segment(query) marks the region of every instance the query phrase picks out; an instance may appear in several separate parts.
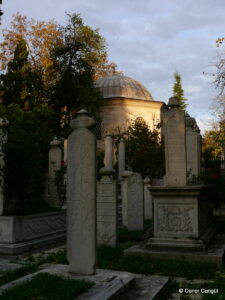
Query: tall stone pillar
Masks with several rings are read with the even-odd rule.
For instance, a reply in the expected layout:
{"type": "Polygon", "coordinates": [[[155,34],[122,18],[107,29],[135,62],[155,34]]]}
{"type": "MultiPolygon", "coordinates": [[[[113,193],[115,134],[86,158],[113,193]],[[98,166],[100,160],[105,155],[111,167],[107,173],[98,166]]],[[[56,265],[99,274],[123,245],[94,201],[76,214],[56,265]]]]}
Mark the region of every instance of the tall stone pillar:
{"type": "Polygon", "coordinates": [[[118,165],[119,171],[118,169],[119,177],[121,177],[121,175],[125,170],[125,143],[123,138],[121,138],[119,142],[119,154],[118,165]]]}
{"type": "Polygon", "coordinates": [[[6,129],[9,123],[6,119],[4,119],[0,118],[0,215],[2,215],[4,211],[4,192],[3,188],[4,184],[4,178],[3,169],[5,165],[5,159],[3,149],[4,146],[7,142],[7,133],[6,129]]]}
{"type": "Polygon", "coordinates": [[[60,200],[60,196],[58,193],[57,187],[55,184],[55,179],[56,175],[55,172],[60,170],[61,166],[62,156],[61,143],[57,138],[53,138],[55,139],[50,143],[49,160],[49,201],[48,201],[51,206],[54,207],[60,208],[61,206],[60,200]]]}
{"type": "Polygon", "coordinates": [[[86,275],[95,273],[96,257],[96,139],[93,133],[89,130],[95,125],[95,121],[91,118],[85,110],[80,110],[77,114],[76,118],[72,120],[70,125],[73,129],[73,130],[68,139],[67,170],[67,256],[69,263],[70,272],[77,274],[82,274],[86,275]]]}
{"type": "Polygon", "coordinates": [[[144,180],[144,219],[152,219],[153,215],[153,209],[152,196],[150,191],[149,188],[151,186],[150,184],[150,180],[147,176],[144,180]]]}
{"type": "Polygon", "coordinates": [[[171,97],[168,104],[169,110],[164,113],[163,124],[163,130],[165,137],[165,151],[166,173],[165,177],[166,181],[166,186],[173,187],[186,186],[187,180],[186,145],[185,119],[185,112],[179,109],[179,101],[177,97],[171,97]]]}
{"type": "Polygon", "coordinates": [[[186,117],[186,141],[187,161],[187,172],[189,175],[189,179],[191,180],[193,175],[196,176],[200,173],[201,163],[201,140],[200,131],[194,118],[191,118],[188,114],[186,117]]]}
{"type": "Polygon", "coordinates": [[[113,143],[113,139],[111,134],[107,134],[105,138],[105,153],[104,162],[105,168],[114,172],[113,166],[114,162],[114,154],[113,143]]]}

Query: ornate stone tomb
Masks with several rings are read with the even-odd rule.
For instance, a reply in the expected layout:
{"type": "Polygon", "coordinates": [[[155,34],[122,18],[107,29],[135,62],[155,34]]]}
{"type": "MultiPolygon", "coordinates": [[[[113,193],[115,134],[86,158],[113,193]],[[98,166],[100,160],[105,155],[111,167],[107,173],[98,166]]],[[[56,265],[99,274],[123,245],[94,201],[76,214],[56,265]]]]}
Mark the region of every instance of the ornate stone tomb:
{"type": "Polygon", "coordinates": [[[61,211],[57,212],[53,212],[47,213],[37,214],[26,216],[0,216],[0,254],[14,255],[29,251],[36,249],[40,247],[52,245],[53,243],[58,242],[64,241],[66,238],[66,211],[61,211]]]}
{"type": "Polygon", "coordinates": [[[211,196],[211,186],[186,186],[188,187],[175,188],[149,187],[154,198],[154,237],[149,239],[148,247],[153,248],[174,248],[178,249],[180,248],[190,250],[203,250],[212,237],[214,232],[211,226],[213,221],[212,208],[210,204],[211,196]]]}

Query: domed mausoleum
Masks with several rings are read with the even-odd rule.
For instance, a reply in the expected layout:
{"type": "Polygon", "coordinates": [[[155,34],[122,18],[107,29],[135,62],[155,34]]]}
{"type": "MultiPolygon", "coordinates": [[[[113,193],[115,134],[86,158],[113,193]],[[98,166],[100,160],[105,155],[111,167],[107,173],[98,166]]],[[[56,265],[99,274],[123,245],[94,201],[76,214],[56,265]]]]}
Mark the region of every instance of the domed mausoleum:
{"type": "Polygon", "coordinates": [[[101,126],[101,139],[103,139],[106,133],[117,131],[118,127],[122,130],[128,128],[129,122],[141,117],[144,119],[151,129],[160,122],[162,110],[164,103],[160,101],[155,101],[149,91],[139,82],[129,77],[119,74],[115,74],[115,75],[104,77],[97,80],[96,85],[102,92],[104,99],[104,103],[100,112],[101,126]]]}

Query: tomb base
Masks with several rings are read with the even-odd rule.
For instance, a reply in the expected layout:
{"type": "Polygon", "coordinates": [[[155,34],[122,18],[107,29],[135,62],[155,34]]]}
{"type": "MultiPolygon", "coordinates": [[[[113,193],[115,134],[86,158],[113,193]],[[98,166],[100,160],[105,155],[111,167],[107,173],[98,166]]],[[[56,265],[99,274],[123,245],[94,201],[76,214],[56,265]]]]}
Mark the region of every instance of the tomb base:
{"type": "Polygon", "coordinates": [[[205,250],[207,245],[211,240],[214,235],[213,222],[213,214],[212,191],[211,186],[187,186],[185,187],[150,187],[149,189],[153,197],[154,205],[154,232],[153,237],[150,238],[146,246],[149,249],[157,249],[192,250],[194,251],[205,250]]]}

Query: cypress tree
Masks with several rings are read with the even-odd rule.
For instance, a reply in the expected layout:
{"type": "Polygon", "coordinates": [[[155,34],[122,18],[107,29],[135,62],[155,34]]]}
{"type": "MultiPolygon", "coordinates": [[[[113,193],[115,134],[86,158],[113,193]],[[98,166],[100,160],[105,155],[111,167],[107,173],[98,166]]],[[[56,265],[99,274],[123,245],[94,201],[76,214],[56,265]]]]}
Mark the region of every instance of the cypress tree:
{"type": "Polygon", "coordinates": [[[182,87],[181,78],[180,74],[177,72],[175,72],[174,75],[175,83],[174,81],[173,92],[173,96],[174,96],[178,97],[180,105],[180,109],[182,110],[186,110],[187,105],[186,101],[188,100],[184,97],[184,91],[182,87]]]}
{"type": "Polygon", "coordinates": [[[0,87],[2,99],[3,104],[7,106],[13,103],[18,104],[21,109],[25,110],[29,110],[33,108],[41,98],[42,88],[42,81],[38,71],[37,70],[33,71],[29,62],[28,61],[28,57],[29,53],[27,49],[27,45],[24,39],[21,39],[18,43],[16,47],[14,52],[14,56],[13,60],[8,63],[7,70],[5,74],[0,75],[0,87]]]}

